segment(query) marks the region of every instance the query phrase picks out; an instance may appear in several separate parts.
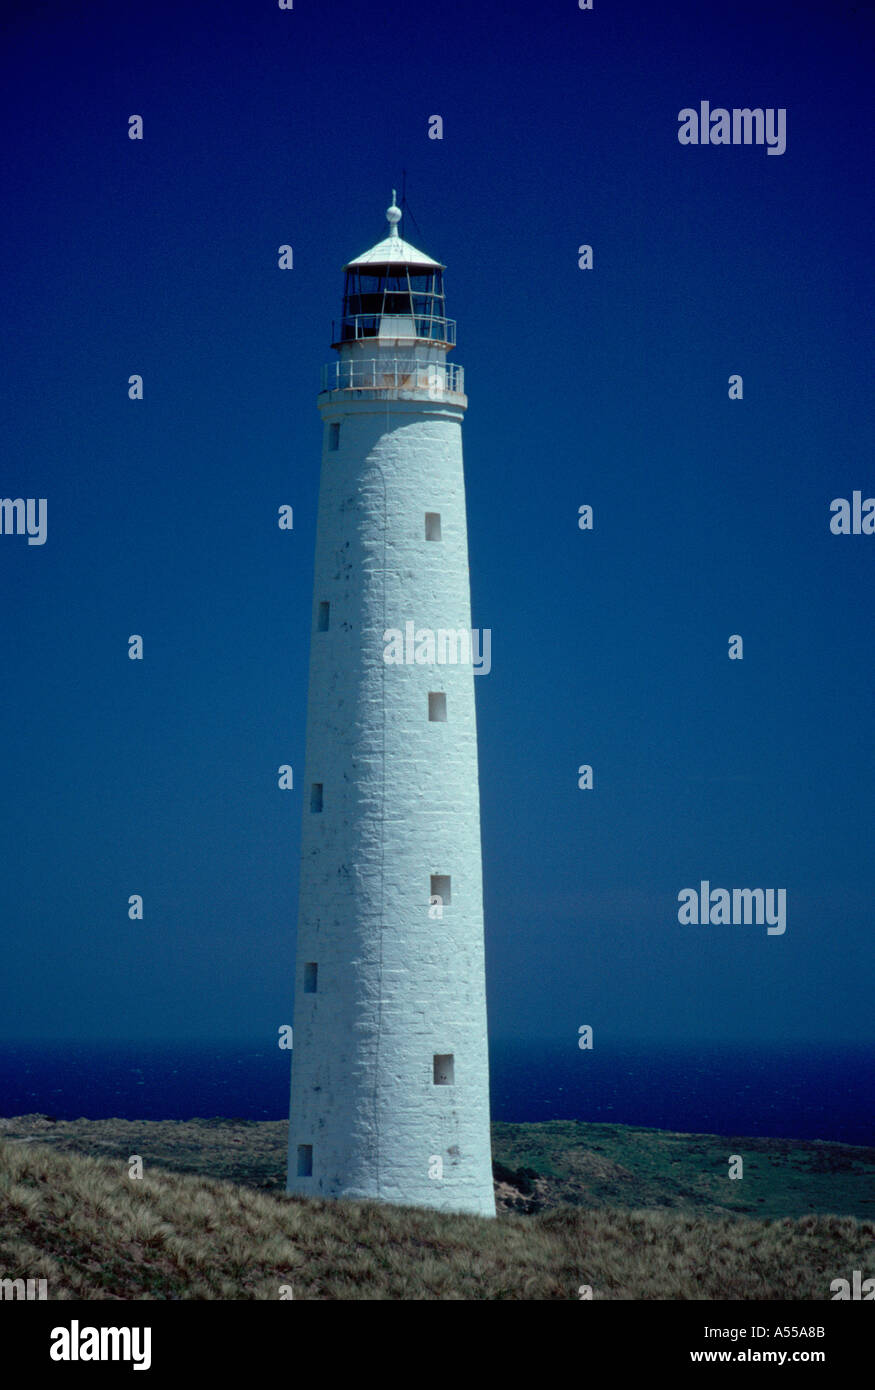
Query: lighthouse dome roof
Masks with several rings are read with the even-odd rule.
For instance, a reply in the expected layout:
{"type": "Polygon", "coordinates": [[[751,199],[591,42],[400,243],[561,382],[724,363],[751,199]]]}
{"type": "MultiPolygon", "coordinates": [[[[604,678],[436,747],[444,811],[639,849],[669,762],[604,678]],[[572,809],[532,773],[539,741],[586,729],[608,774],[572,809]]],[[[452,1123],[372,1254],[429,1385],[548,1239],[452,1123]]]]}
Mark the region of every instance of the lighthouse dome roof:
{"type": "Polygon", "coordinates": [[[417,266],[428,269],[444,269],[445,267],[422,252],[400,237],[397,228],[397,224],[401,217],[401,211],[395,204],[393,192],[393,201],[386,213],[390,226],[389,235],[346,265],[343,270],[349,271],[371,266],[400,265],[417,266]]]}
{"type": "Polygon", "coordinates": [[[442,264],[432,259],[396,234],[385,238],[344,267],[346,270],[375,265],[399,264],[418,265],[428,268],[443,269],[442,264]]]}

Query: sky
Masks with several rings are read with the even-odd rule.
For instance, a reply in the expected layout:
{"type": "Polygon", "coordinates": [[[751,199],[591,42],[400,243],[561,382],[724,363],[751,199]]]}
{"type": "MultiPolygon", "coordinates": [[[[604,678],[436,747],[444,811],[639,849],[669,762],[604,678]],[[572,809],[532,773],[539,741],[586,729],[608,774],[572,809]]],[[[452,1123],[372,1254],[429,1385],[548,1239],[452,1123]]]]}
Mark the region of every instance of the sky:
{"type": "Polygon", "coordinates": [[[492,670],[477,681],[489,1021],[495,1038],[573,1037],[587,1023],[599,1041],[867,1044],[873,979],[873,536],[831,534],[831,500],[875,495],[871,453],[871,4],[594,2],[410,5],[223,0],[74,7],[49,1],[6,5],[0,46],[4,287],[0,496],[48,499],[46,544],[0,534],[0,845],[0,1039],[270,1038],[291,1016],[312,572],[322,427],[315,400],[342,298],[342,265],[381,238],[393,187],[407,192],[401,234],[442,263],[469,403],[463,431],[474,627],[492,631],[492,670]],[[713,887],[786,889],[787,928],[678,923],[678,893],[706,878],[713,887]],[[700,105],[785,109],[786,147],[679,144],[679,111],[700,105]],[[280,764],[298,773],[293,791],[278,789],[280,764]],[[129,635],[143,635],[144,660],[128,659],[129,635]],[[293,531],[277,528],[279,506],[294,507],[293,531]],[[132,373],[143,375],[143,401],[127,396],[132,373]],[[133,893],[144,895],[143,921],[128,918],[133,893]],[[143,116],[143,140],[128,139],[130,115],[143,116]],[[593,506],[593,530],[578,528],[580,506],[593,506]],[[592,790],[577,787],[582,764],[593,766],[592,790]],[[283,244],[293,246],[294,269],[277,266],[283,244]],[[579,268],[579,246],[593,247],[593,269],[579,268]]]}

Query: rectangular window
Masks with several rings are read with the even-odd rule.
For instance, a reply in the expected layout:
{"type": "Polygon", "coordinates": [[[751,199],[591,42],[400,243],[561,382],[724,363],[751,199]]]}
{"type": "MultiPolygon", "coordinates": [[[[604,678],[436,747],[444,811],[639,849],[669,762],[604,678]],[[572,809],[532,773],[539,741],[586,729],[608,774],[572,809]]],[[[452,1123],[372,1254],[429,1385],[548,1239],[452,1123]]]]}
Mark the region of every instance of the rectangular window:
{"type": "Polygon", "coordinates": [[[305,963],[304,970],[303,991],[306,993],[317,993],[318,964],[314,962],[305,963]]]}
{"type": "Polygon", "coordinates": [[[433,1079],[435,1085],[454,1085],[454,1056],[450,1054],[435,1054],[433,1060],[433,1079]]]}
{"type": "Polygon", "coordinates": [[[328,446],[330,451],[336,451],[339,447],[340,424],[336,422],[329,423],[329,439],[328,446]]]}
{"type": "Polygon", "coordinates": [[[447,722],[447,717],[446,694],[442,692],[428,692],[428,719],[432,722],[447,722]]]}
{"type": "Polygon", "coordinates": [[[317,621],[317,630],[321,632],[329,631],[330,603],[326,601],[319,602],[317,621]]]}
{"type": "Polygon", "coordinates": [[[441,541],[441,518],[440,514],[434,513],[425,513],[425,539],[428,541],[441,541]]]}
{"type": "Polygon", "coordinates": [[[297,1146],[297,1177],[308,1177],[312,1176],[312,1145],[306,1144],[301,1144],[297,1146]]]}
{"type": "Polygon", "coordinates": [[[431,899],[439,898],[442,906],[448,905],[451,900],[450,892],[451,886],[451,877],[448,875],[431,875],[431,899]]]}
{"type": "Polygon", "coordinates": [[[319,783],[312,783],[311,788],[310,809],[312,813],[321,813],[323,809],[323,784],[319,783]]]}

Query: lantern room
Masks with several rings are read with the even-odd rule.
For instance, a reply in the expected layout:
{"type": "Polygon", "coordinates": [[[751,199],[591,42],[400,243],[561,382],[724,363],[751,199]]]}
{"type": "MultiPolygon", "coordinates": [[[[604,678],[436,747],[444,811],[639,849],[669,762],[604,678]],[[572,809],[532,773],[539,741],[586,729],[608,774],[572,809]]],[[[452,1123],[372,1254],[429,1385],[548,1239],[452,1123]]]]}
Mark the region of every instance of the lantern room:
{"type": "Polygon", "coordinates": [[[393,202],[386,214],[390,227],[389,236],[346,266],[342,318],[333,325],[332,346],[338,348],[368,340],[414,343],[419,342],[449,349],[455,344],[455,322],[446,317],[443,278],[444,267],[401,238],[398,232],[401,210],[396,206],[393,189],[393,202]]]}

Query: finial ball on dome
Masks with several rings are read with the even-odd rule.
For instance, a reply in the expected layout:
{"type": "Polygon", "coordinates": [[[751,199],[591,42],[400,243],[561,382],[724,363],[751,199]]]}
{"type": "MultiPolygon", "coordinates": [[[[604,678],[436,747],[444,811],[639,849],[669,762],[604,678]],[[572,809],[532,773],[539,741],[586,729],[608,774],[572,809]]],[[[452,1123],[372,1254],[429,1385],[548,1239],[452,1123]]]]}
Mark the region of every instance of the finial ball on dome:
{"type": "Polygon", "coordinates": [[[397,206],[395,201],[396,191],[393,189],[391,206],[387,209],[386,214],[387,220],[393,227],[401,220],[402,214],[401,210],[397,206]]]}

